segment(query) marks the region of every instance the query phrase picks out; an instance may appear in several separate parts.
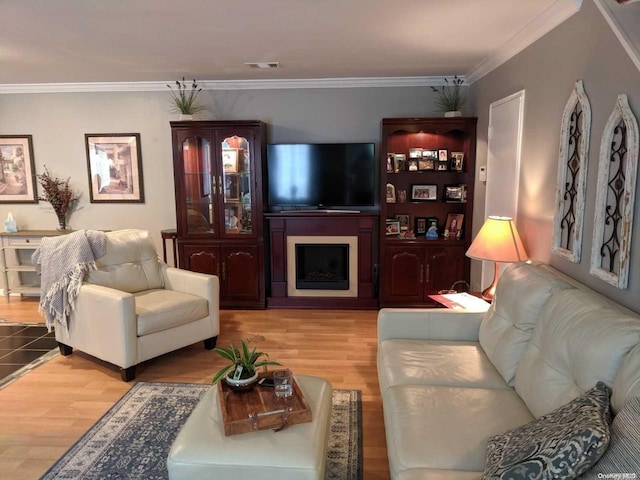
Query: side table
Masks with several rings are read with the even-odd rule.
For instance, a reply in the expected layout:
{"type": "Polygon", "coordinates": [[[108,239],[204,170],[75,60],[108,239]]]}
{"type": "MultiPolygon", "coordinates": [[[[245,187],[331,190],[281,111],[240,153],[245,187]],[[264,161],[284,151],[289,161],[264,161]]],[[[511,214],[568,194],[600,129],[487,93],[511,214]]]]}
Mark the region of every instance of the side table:
{"type": "Polygon", "coordinates": [[[177,250],[176,246],[177,238],[177,229],[165,229],[161,230],[161,234],[163,251],[163,259],[166,264],[167,262],[166,241],[171,239],[172,243],[173,253],[174,267],[178,268],[179,261],[177,255],[177,250]]]}

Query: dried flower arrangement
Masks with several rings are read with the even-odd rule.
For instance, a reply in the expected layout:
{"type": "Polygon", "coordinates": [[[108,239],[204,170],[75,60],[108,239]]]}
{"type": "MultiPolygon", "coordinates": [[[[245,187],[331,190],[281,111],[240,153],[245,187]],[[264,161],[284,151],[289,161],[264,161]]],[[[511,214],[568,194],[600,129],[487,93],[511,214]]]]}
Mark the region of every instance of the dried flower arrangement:
{"type": "Polygon", "coordinates": [[[73,192],[69,184],[70,178],[63,180],[52,176],[45,165],[44,168],[44,173],[36,176],[44,191],[43,195],[37,199],[49,202],[57,215],[61,229],[66,229],[66,215],[72,205],[72,203],[79,198],[74,196],[73,192]]]}
{"type": "Polygon", "coordinates": [[[203,90],[198,85],[195,79],[193,79],[190,89],[188,87],[186,83],[185,77],[183,77],[181,82],[176,80],[177,91],[173,89],[172,85],[166,85],[171,91],[174,107],[173,112],[185,115],[194,115],[204,110],[203,106],[197,104],[197,100],[198,94],[203,90]]]}

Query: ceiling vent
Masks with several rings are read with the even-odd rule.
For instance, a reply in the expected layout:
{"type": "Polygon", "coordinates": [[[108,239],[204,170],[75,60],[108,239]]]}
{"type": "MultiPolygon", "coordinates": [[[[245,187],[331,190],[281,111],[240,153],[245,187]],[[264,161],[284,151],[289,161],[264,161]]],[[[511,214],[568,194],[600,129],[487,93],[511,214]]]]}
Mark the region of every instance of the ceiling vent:
{"type": "Polygon", "coordinates": [[[278,62],[247,62],[244,64],[252,68],[267,69],[276,69],[280,67],[280,63],[278,62]]]}

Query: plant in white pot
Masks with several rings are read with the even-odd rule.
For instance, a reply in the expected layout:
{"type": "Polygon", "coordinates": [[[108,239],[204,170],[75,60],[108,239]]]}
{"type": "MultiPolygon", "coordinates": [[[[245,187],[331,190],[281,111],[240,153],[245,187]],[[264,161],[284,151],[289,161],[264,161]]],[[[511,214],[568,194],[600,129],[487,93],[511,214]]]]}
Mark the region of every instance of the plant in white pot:
{"type": "Polygon", "coordinates": [[[462,116],[461,109],[466,102],[466,97],[465,93],[462,89],[463,80],[456,75],[451,82],[446,78],[444,79],[446,84],[439,88],[433,87],[430,88],[438,95],[436,102],[436,106],[439,111],[443,112],[445,117],[455,117],[462,116]]]}
{"type": "Polygon", "coordinates": [[[255,336],[248,339],[241,339],[240,344],[240,348],[231,343],[228,348],[222,347],[215,347],[213,351],[230,362],[230,363],[218,371],[213,378],[212,384],[215,384],[224,378],[226,383],[235,391],[247,391],[252,389],[258,381],[258,368],[269,366],[277,366],[282,365],[275,361],[268,360],[269,356],[266,352],[257,351],[256,347],[250,348],[249,344],[264,340],[263,336],[255,336]]]}
{"type": "Polygon", "coordinates": [[[201,112],[205,109],[203,106],[198,104],[197,100],[198,94],[203,90],[197,83],[195,79],[193,79],[190,87],[188,87],[184,76],[181,81],[176,81],[175,83],[177,88],[174,90],[173,86],[168,84],[167,87],[171,90],[172,100],[174,105],[172,112],[180,114],[181,119],[192,119],[193,116],[201,112]]]}

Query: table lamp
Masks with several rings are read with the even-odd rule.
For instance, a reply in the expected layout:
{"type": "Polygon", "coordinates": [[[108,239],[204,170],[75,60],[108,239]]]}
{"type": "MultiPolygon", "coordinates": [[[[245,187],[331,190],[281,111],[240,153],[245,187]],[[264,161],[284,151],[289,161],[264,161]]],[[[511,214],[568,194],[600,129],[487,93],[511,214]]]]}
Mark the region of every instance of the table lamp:
{"type": "Polygon", "coordinates": [[[492,302],[494,295],[499,275],[499,271],[498,262],[521,262],[526,261],[528,257],[516,228],[514,221],[511,217],[489,216],[473,241],[465,255],[475,260],[494,261],[494,275],[493,282],[482,293],[482,298],[487,301],[492,302]]]}

